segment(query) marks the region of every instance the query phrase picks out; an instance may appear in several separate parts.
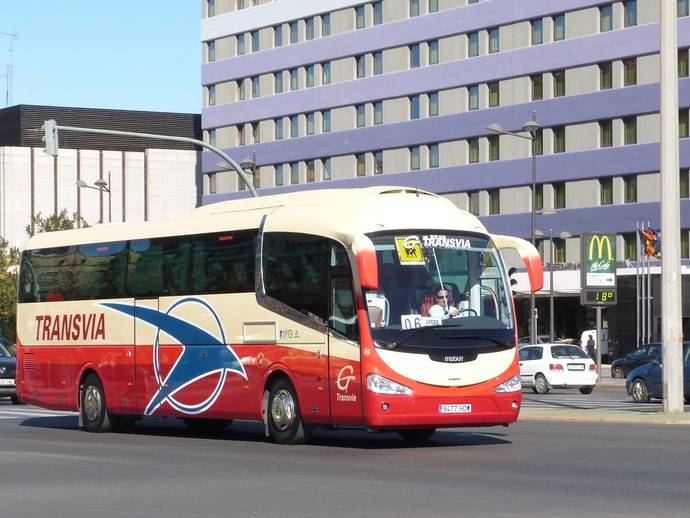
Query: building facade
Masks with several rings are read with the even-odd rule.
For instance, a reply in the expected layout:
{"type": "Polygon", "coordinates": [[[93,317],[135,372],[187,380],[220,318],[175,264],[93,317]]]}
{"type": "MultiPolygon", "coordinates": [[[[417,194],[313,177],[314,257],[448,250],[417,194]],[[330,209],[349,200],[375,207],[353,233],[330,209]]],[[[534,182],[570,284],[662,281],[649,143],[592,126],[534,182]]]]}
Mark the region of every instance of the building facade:
{"type": "MultiPolygon", "coordinates": [[[[461,207],[478,215],[492,232],[530,237],[531,196],[536,198],[538,234],[547,239],[540,245],[546,263],[558,263],[554,286],[565,319],[573,320],[561,330],[571,335],[589,319],[585,311],[574,318],[564,297],[577,298],[580,233],[592,230],[617,233],[618,256],[622,275],[633,274],[637,251],[636,222],[659,228],[660,55],[660,0],[529,0],[384,0],[369,2],[346,0],[202,0],[203,92],[202,126],[205,139],[239,159],[256,157],[255,185],[260,194],[295,189],[393,184],[417,187],[444,195],[461,207]],[[537,188],[532,194],[531,140],[492,133],[487,127],[497,124],[507,131],[520,132],[525,122],[534,118],[541,125],[537,138],[537,188]]],[[[690,44],[689,0],[678,0],[678,40],[681,230],[681,255],[690,259],[690,169],[688,48],[690,44]]],[[[231,172],[220,171],[212,154],[203,152],[204,203],[248,195],[231,172]]],[[[620,338],[630,341],[630,321],[620,320],[620,338]]],[[[617,310],[608,310],[613,325],[617,310]]]]}
{"type": "Polygon", "coordinates": [[[199,204],[201,195],[200,154],[193,145],[174,142],[59,131],[59,155],[55,158],[45,154],[40,132],[36,130],[48,119],[55,119],[59,125],[174,135],[200,139],[200,115],[115,110],[19,105],[0,110],[0,236],[19,247],[27,238],[26,228],[38,213],[45,217],[65,210],[83,217],[89,225],[111,222],[138,222],[159,220],[192,210],[199,204]],[[105,181],[105,189],[99,189],[94,183],[99,180],[105,181]],[[78,180],[85,182],[90,188],[79,188],[78,180]]]}

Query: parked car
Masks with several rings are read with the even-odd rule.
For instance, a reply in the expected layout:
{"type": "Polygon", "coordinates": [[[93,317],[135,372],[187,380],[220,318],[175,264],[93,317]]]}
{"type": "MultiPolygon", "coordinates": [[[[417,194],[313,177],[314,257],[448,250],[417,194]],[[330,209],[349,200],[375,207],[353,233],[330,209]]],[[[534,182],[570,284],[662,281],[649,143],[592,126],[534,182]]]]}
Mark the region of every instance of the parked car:
{"type": "Polygon", "coordinates": [[[9,397],[13,404],[19,404],[20,402],[17,396],[15,380],[16,372],[16,357],[10,353],[6,346],[4,345],[2,340],[0,340],[0,397],[9,397]]]}
{"type": "MultiPolygon", "coordinates": [[[[637,403],[644,403],[649,402],[651,398],[663,398],[662,375],[662,366],[661,362],[657,360],[652,363],[648,363],[633,370],[629,373],[626,379],[626,392],[631,396],[633,401],[637,403]]],[[[690,404],[690,343],[686,341],[683,345],[683,373],[684,383],[683,390],[685,402],[690,404]]]]}
{"type": "Polygon", "coordinates": [[[578,346],[561,343],[526,346],[519,349],[519,361],[522,385],[527,387],[531,387],[534,392],[540,394],[547,394],[551,388],[578,388],[582,394],[590,394],[595,388],[597,377],[595,362],[578,346]]]}
{"type": "Polygon", "coordinates": [[[621,358],[614,360],[611,365],[611,377],[621,379],[626,378],[632,370],[642,365],[659,360],[661,356],[661,343],[654,343],[652,344],[643,345],[621,358]]]}

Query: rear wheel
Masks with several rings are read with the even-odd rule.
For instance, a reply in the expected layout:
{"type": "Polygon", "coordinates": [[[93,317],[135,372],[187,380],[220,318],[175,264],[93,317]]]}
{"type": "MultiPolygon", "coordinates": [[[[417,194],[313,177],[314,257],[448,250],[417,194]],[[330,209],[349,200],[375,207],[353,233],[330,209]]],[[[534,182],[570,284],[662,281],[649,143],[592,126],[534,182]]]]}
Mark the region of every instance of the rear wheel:
{"type": "Polygon", "coordinates": [[[416,429],[403,429],[398,431],[399,435],[408,442],[419,443],[425,442],[427,440],[433,435],[436,429],[434,428],[418,428],[416,429]]]}
{"type": "Polygon", "coordinates": [[[580,387],[579,390],[582,394],[590,394],[593,392],[594,388],[593,386],[583,386],[585,387],[580,387]]]}
{"type": "Polygon", "coordinates": [[[83,429],[89,432],[99,433],[112,431],[115,424],[115,417],[110,415],[107,410],[105,394],[101,383],[98,377],[94,374],[89,374],[84,380],[81,391],[81,401],[80,410],[82,421],[83,429]]]}
{"type": "Polygon", "coordinates": [[[631,390],[631,395],[634,402],[641,403],[646,403],[650,401],[650,397],[647,385],[646,385],[645,381],[640,378],[636,378],[633,382],[631,390]]]}
{"type": "Polygon", "coordinates": [[[185,425],[191,430],[195,432],[210,433],[222,433],[232,422],[232,420],[195,418],[188,418],[184,420],[185,425]]]}
{"type": "Polygon", "coordinates": [[[612,377],[615,378],[620,379],[625,378],[625,373],[622,367],[618,366],[612,370],[612,377]]]}
{"type": "Polygon", "coordinates": [[[549,387],[548,382],[543,374],[536,374],[534,380],[534,392],[540,394],[547,394],[549,391],[549,387]]]}
{"type": "Polygon", "coordinates": [[[308,440],[310,433],[310,429],[302,421],[295,389],[289,381],[283,377],[274,382],[270,389],[267,413],[268,415],[268,425],[270,437],[276,442],[282,444],[300,444],[308,440]]]}

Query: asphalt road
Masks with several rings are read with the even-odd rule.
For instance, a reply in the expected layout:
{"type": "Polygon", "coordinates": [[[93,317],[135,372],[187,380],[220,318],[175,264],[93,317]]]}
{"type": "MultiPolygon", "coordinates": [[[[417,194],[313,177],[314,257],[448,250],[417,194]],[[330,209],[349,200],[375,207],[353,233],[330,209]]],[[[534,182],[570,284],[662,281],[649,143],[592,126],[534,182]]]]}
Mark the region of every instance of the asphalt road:
{"type": "Polygon", "coordinates": [[[439,431],[426,446],[409,446],[395,435],[347,431],[318,433],[311,445],[278,446],[264,440],[260,424],[237,423],[222,435],[192,435],[176,420],[147,420],[129,434],[90,434],[78,431],[76,416],[41,416],[39,409],[0,404],[0,412],[32,412],[35,417],[7,417],[0,420],[0,516],[15,517],[245,517],[350,517],[365,516],[389,517],[596,516],[687,516],[690,505],[690,432],[687,426],[524,421],[507,428],[439,431]]]}

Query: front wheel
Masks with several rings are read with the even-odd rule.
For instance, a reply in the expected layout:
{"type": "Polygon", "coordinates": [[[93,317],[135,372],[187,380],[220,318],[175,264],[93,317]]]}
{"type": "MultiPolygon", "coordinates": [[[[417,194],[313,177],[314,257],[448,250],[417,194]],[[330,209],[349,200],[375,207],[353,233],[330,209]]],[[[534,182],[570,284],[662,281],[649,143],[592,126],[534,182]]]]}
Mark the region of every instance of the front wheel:
{"type": "Polygon", "coordinates": [[[612,370],[612,377],[617,379],[621,379],[625,378],[625,373],[622,367],[618,366],[612,370]]]}
{"type": "Polygon", "coordinates": [[[310,430],[302,421],[295,389],[287,379],[282,378],[273,383],[270,390],[268,405],[268,425],[270,437],[276,442],[280,444],[300,444],[308,440],[310,434],[310,430]]]}
{"type": "Polygon", "coordinates": [[[583,386],[585,387],[580,387],[579,390],[582,394],[590,394],[593,392],[594,388],[593,386],[583,386]]]}
{"type": "Polygon", "coordinates": [[[429,439],[434,433],[436,429],[434,428],[419,428],[415,429],[402,429],[398,431],[399,435],[404,439],[409,442],[416,443],[422,443],[429,439]]]}
{"type": "Polygon", "coordinates": [[[534,391],[538,394],[547,394],[549,391],[549,387],[548,382],[543,374],[537,374],[534,379],[534,391]]]}
{"type": "Polygon", "coordinates": [[[639,403],[646,403],[650,401],[650,397],[647,385],[646,385],[645,381],[640,378],[636,378],[633,382],[631,390],[631,395],[634,402],[639,403]]]}
{"type": "Polygon", "coordinates": [[[81,391],[81,400],[80,410],[83,429],[89,432],[98,433],[108,432],[112,431],[114,426],[113,417],[107,412],[105,393],[99,378],[94,374],[89,374],[84,380],[81,391]]]}

